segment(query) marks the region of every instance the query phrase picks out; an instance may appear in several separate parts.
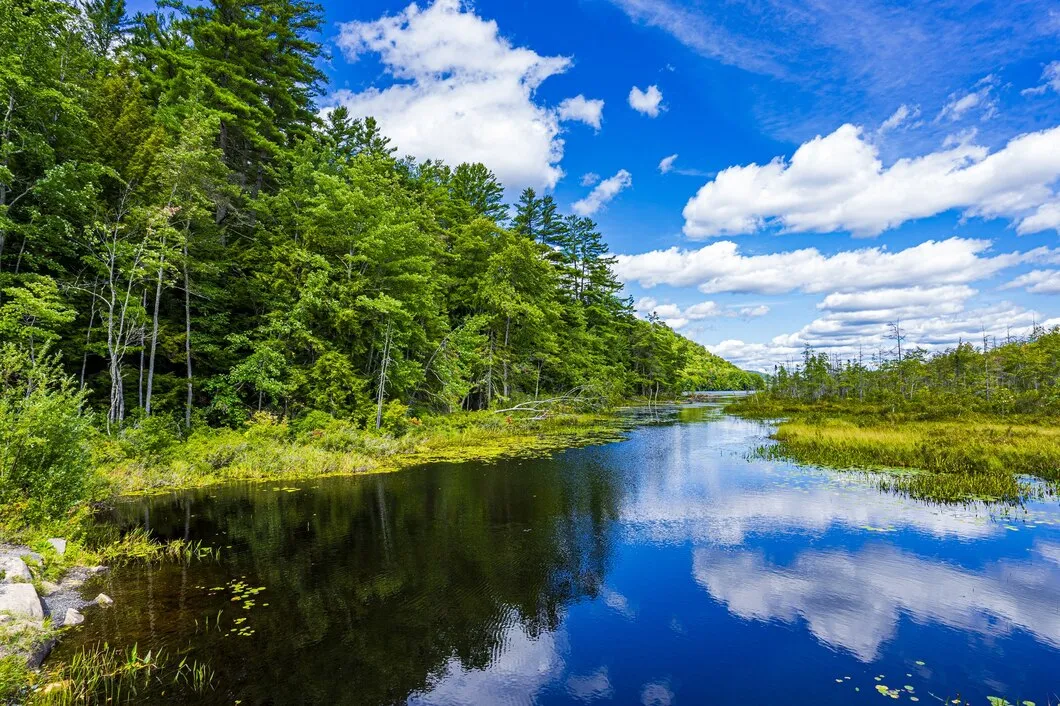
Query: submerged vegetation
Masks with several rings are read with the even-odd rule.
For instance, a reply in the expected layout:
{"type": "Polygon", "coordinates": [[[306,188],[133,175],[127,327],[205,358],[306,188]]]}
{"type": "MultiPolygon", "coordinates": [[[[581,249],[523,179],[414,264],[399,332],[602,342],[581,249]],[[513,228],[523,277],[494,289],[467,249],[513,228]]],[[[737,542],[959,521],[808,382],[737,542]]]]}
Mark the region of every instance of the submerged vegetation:
{"type": "MultiPolygon", "coordinates": [[[[840,362],[807,349],[801,366],[779,368],[766,391],[730,405],[729,410],[750,417],[784,419],[775,435],[778,445],[766,448],[765,453],[802,462],[844,468],[908,469],[917,472],[883,475],[882,486],[921,498],[944,501],[957,501],[973,498],[1017,501],[1047,491],[1060,477],[1060,330],[1036,330],[1029,338],[976,349],[968,343],[931,356],[919,349],[869,367],[861,361],[840,362]],[[1047,482],[1046,486],[1020,476],[1034,476],[1047,482]]],[[[895,337],[905,338],[896,326],[895,337]]]]}

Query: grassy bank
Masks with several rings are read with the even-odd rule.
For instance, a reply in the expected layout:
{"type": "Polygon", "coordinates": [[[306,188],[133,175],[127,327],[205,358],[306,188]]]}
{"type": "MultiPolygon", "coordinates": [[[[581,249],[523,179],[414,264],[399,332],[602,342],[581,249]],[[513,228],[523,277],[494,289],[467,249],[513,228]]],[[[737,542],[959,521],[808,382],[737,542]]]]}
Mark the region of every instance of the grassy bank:
{"type": "Polygon", "coordinates": [[[763,419],[784,419],[774,436],[778,443],[763,450],[768,455],[803,463],[846,469],[890,470],[879,478],[880,486],[922,499],[949,502],[983,499],[1017,502],[1050,491],[1049,485],[1060,482],[1060,428],[1054,419],[1031,417],[1000,417],[980,414],[942,415],[938,410],[926,411],[837,402],[811,403],[752,398],[731,405],[729,411],[744,416],[763,419]],[[1022,476],[1034,476],[1051,483],[1045,484],[1030,481],[1022,476]]]}
{"type": "Polygon", "coordinates": [[[241,429],[199,429],[184,440],[136,431],[103,441],[96,450],[98,470],[114,494],[127,495],[209,485],[236,480],[276,480],[386,472],[426,462],[480,460],[545,453],[557,449],[619,438],[623,425],[618,416],[602,414],[554,414],[542,419],[519,419],[501,414],[478,412],[411,420],[398,433],[374,433],[344,421],[321,417],[315,422],[293,424],[263,414],[241,429]]]}

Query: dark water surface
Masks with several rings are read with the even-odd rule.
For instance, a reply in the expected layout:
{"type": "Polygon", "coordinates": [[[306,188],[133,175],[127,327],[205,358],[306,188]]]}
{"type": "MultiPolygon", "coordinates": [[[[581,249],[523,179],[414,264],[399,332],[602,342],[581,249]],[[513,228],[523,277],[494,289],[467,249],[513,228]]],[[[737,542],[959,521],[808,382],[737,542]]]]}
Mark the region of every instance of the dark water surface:
{"type": "Polygon", "coordinates": [[[58,660],[95,641],[158,648],[210,663],[217,687],[204,697],[180,692],[145,696],[146,703],[342,704],[833,704],[883,703],[876,687],[885,686],[903,702],[957,698],[986,706],[988,696],[1055,704],[1060,693],[1060,512],[1055,501],[1005,515],[987,507],[942,507],[879,493],[864,478],[749,458],[754,448],[766,442],[770,427],[719,415],[709,408],[683,409],[667,423],[638,427],[625,442],[559,453],[550,459],[432,466],[388,475],[214,488],[122,505],[115,520],[129,527],[145,524],[160,537],[197,539],[222,549],[219,561],[116,570],[85,592],[105,591],[117,601],[111,609],[90,609],[87,624],[57,650],[58,660]],[[247,599],[233,600],[232,583],[265,589],[247,599]]]}

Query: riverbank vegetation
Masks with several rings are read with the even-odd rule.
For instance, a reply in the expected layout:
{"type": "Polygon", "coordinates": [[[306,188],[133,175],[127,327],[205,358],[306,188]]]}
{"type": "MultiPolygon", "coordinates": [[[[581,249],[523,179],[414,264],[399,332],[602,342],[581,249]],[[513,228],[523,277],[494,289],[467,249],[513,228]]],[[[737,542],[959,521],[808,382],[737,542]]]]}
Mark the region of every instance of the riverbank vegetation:
{"type": "Polygon", "coordinates": [[[1019,478],[1027,474],[1055,484],[1060,477],[1060,330],[1038,330],[1026,338],[975,347],[966,343],[932,355],[919,348],[867,366],[863,361],[839,361],[807,349],[800,366],[778,368],[766,391],[734,403],[728,409],[744,416],[785,419],[774,436],[779,443],[765,452],[801,462],[848,468],[896,468],[923,471],[884,477],[883,485],[923,498],[952,501],[975,497],[1016,501],[1043,492],[1047,486],[1019,478]]]}
{"type": "Polygon", "coordinates": [[[639,320],[620,290],[604,238],[590,219],[561,213],[552,198],[527,189],[509,206],[504,187],[485,165],[424,162],[398,155],[375,121],[315,102],[324,91],[321,7],[302,0],[269,0],[263,3],[162,4],[157,11],[128,18],[122,0],[92,0],[79,6],[57,0],[0,0],[0,308],[0,494],[8,518],[17,515],[35,523],[54,520],[113,490],[262,473],[271,477],[303,463],[325,472],[365,470],[379,458],[409,452],[427,457],[476,433],[495,443],[552,432],[559,414],[603,409],[630,395],[655,399],[697,389],[749,389],[762,382],[670,330],[659,319],[639,320]],[[535,399],[540,405],[482,417],[535,399]],[[469,422],[437,422],[436,416],[455,413],[469,422]]]}

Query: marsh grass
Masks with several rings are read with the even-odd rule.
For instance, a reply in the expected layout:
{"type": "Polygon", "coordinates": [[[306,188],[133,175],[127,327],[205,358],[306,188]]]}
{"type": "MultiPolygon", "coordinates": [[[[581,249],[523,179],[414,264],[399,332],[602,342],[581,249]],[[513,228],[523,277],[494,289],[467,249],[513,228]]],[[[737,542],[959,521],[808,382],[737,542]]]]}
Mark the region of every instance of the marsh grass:
{"type": "Polygon", "coordinates": [[[1060,475],[1060,429],[1052,425],[1024,423],[1014,424],[980,420],[944,421],[874,421],[859,417],[831,417],[816,414],[781,423],[774,436],[778,443],[763,450],[768,455],[804,463],[847,469],[892,470],[879,476],[878,486],[917,498],[945,502],[986,500],[1016,503],[1055,491],[1060,475]],[[1025,475],[1043,479],[1046,483],[1036,482],[1025,475]]]}
{"type": "Polygon", "coordinates": [[[316,428],[300,429],[280,420],[262,415],[244,429],[200,429],[166,453],[113,452],[101,454],[100,468],[118,494],[141,494],[241,480],[282,480],[393,471],[416,464],[443,461],[486,460],[512,456],[544,454],[565,447],[620,439],[625,424],[616,416],[601,414],[555,414],[543,419],[519,419],[503,415],[484,412],[447,415],[422,421],[398,435],[373,433],[336,419],[316,428]]]}
{"type": "Polygon", "coordinates": [[[98,550],[97,555],[105,565],[112,566],[136,563],[160,563],[164,562],[187,563],[196,560],[217,560],[219,556],[219,549],[203,545],[200,541],[172,540],[164,543],[156,540],[143,528],[137,528],[124,534],[117,540],[104,545],[98,550]]]}
{"type": "Polygon", "coordinates": [[[141,654],[136,645],[126,649],[113,648],[105,643],[78,651],[71,659],[46,675],[47,684],[29,694],[28,703],[34,706],[79,706],[83,704],[114,704],[142,702],[152,690],[163,691],[168,688],[179,687],[200,695],[213,688],[214,673],[207,665],[184,658],[175,663],[164,650],[141,654]]]}
{"type": "Polygon", "coordinates": [[[32,679],[32,674],[27,667],[25,658],[18,655],[10,655],[8,656],[0,656],[0,703],[18,703],[21,697],[28,689],[32,679]]]}

